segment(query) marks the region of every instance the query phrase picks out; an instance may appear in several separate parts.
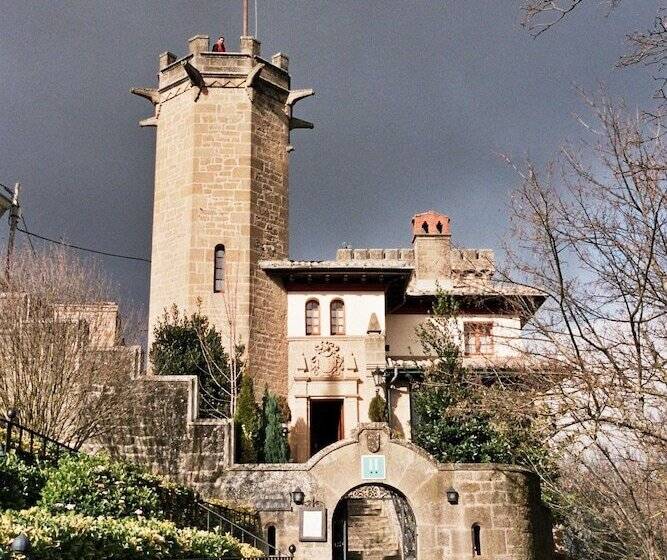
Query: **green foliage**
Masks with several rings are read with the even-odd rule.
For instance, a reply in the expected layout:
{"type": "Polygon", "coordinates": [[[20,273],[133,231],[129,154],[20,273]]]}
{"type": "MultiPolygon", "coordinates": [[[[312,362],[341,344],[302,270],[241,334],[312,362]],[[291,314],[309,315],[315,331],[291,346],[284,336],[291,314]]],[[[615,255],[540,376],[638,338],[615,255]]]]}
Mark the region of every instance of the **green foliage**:
{"type": "Polygon", "coordinates": [[[120,560],[165,559],[179,557],[189,557],[256,556],[261,552],[239,542],[231,536],[191,529],[179,529],[171,522],[138,518],[117,519],[105,517],[95,517],[76,514],[54,514],[39,508],[18,512],[6,512],[0,516],[0,560],[10,559],[8,547],[12,539],[21,534],[27,535],[32,545],[32,557],[42,560],[77,560],[91,558],[120,560]]]}
{"type": "Polygon", "coordinates": [[[235,348],[236,367],[234,372],[228,355],[223,346],[221,336],[209,323],[208,318],[196,312],[189,316],[181,313],[175,304],[169,312],[165,311],[154,330],[154,341],[150,350],[150,360],[155,372],[160,375],[198,375],[201,401],[200,411],[203,416],[228,417],[234,376],[238,378],[241,367],[240,357],[243,353],[243,347],[235,348]]]}
{"type": "Polygon", "coordinates": [[[240,391],[236,403],[235,425],[237,449],[237,461],[241,463],[257,463],[259,459],[259,443],[261,428],[262,416],[255,398],[253,382],[249,375],[242,376],[240,391]]]}
{"type": "Polygon", "coordinates": [[[0,510],[9,509],[23,509],[34,506],[38,501],[41,489],[45,481],[44,469],[39,465],[30,465],[18,458],[14,452],[10,453],[0,458],[0,510]]]}
{"type": "Polygon", "coordinates": [[[180,513],[189,510],[197,499],[196,493],[189,488],[169,482],[158,476],[148,473],[139,466],[133,464],[112,460],[105,456],[76,455],[62,458],[58,467],[50,472],[41,494],[40,507],[53,513],[71,511],[82,515],[115,517],[140,516],[162,519],[166,517],[176,519],[180,517],[180,513]]]}
{"type": "Polygon", "coordinates": [[[369,404],[369,408],[368,415],[371,422],[387,422],[387,415],[386,402],[384,398],[378,394],[376,394],[369,404]]]}
{"type": "Polygon", "coordinates": [[[265,463],[285,463],[289,461],[289,449],[286,435],[283,435],[284,412],[280,409],[277,397],[271,393],[267,393],[264,399],[264,404],[263,408],[264,416],[264,433],[263,458],[265,463]]]}
{"type": "Polygon", "coordinates": [[[416,420],[413,430],[413,440],[440,461],[477,463],[488,462],[529,464],[545,457],[545,449],[532,437],[530,426],[500,421],[484,410],[482,403],[485,388],[470,381],[468,374],[462,365],[457,319],[458,307],[454,299],[439,290],[430,319],[418,328],[417,333],[426,354],[436,357],[424,371],[424,382],[413,390],[413,409],[416,420]]]}

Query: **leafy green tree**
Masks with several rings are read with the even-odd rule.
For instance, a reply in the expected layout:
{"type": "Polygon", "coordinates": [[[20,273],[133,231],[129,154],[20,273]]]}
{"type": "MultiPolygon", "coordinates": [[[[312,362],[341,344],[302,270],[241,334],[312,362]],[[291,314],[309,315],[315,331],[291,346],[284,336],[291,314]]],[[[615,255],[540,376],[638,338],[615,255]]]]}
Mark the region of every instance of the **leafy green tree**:
{"type": "Polygon", "coordinates": [[[252,378],[245,374],[242,378],[240,391],[236,403],[235,426],[237,449],[237,460],[241,463],[257,463],[259,459],[258,444],[261,432],[262,416],[259,408],[256,402],[252,378]]]}
{"type": "Polygon", "coordinates": [[[150,352],[150,360],[155,372],[160,375],[197,375],[199,380],[200,398],[200,412],[204,417],[229,418],[233,412],[242,364],[240,357],[244,351],[240,345],[235,348],[235,355],[232,361],[223,346],[221,336],[215,328],[209,324],[208,318],[198,312],[189,315],[181,313],[175,304],[170,311],[165,311],[154,330],[154,340],[150,352]]]}
{"type": "Polygon", "coordinates": [[[483,401],[485,386],[474,381],[474,377],[462,366],[461,347],[461,335],[457,326],[458,306],[454,298],[439,290],[429,319],[416,330],[426,354],[434,357],[424,369],[424,381],[413,389],[413,404],[416,421],[413,430],[413,440],[439,460],[445,462],[471,462],[527,463],[543,451],[532,437],[528,426],[503,422],[494,417],[485,407],[483,401]]]}
{"type": "Polygon", "coordinates": [[[286,435],[283,432],[283,423],[286,421],[279,405],[278,399],[273,393],[267,393],[264,402],[264,446],[263,444],[264,461],[268,463],[285,463],[289,461],[289,449],[286,435]]]}

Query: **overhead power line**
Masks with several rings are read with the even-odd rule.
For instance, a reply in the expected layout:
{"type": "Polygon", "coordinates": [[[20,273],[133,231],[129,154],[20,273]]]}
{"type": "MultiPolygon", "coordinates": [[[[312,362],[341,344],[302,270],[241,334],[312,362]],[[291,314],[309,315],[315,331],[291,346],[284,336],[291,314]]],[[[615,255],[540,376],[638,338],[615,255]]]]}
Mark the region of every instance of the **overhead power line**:
{"type": "Polygon", "coordinates": [[[23,224],[33,255],[36,255],[36,253],[32,240],[31,234],[27,233],[28,231],[28,227],[25,219],[23,214],[21,214],[20,218],[23,224]]]}
{"type": "Polygon", "coordinates": [[[17,228],[17,230],[27,235],[29,239],[32,237],[48,242],[56,244],[77,250],[101,255],[111,257],[150,263],[150,259],[107,252],[88,248],[72,244],[50,238],[28,231],[27,229],[17,228]]]}

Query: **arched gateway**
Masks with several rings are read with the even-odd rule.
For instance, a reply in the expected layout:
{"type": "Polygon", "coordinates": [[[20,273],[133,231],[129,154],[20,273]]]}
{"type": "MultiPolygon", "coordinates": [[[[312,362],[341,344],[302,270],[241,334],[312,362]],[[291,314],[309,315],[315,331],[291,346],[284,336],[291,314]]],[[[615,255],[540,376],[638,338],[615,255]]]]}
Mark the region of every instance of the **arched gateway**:
{"type": "Polygon", "coordinates": [[[440,464],[420,448],[404,440],[391,438],[386,424],[363,424],[349,438],[328,446],[303,464],[266,465],[256,466],[234,465],[226,469],[214,486],[221,494],[251,503],[259,510],[263,528],[272,530],[279,551],[287,551],[291,544],[296,546],[295,559],[372,560],[468,560],[476,554],[487,560],[547,560],[551,558],[549,518],[540,501],[538,480],[522,467],[491,464],[440,464]]]}
{"type": "Polygon", "coordinates": [[[333,513],[332,522],[332,560],[417,560],[417,530],[415,517],[407,498],[394,488],[380,484],[364,484],[351,490],[340,500],[333,513]]]}

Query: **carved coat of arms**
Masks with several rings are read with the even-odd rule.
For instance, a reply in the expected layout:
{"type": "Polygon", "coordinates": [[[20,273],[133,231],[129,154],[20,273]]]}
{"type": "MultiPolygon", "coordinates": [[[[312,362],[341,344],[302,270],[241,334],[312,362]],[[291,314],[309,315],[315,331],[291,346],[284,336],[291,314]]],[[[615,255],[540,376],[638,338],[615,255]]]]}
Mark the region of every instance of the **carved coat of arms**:
{"type": "Polygon", "coordinates": [[[340,375],[343,362],[343,358],[340,356],[339,347],[331,342],[323,341],[315,346],[316,353],[311,358],[312,370],[315,375],[328,376],[336,376],[340,375]]]}
{"type": "Polygon", "coordinates": [[[376,430],[372,430],[367,432],[366,437],[366,441],[368,450],[372,453],[377,453],[380,449],[381,443],[381,439],[380,432],[376,430]]]}

